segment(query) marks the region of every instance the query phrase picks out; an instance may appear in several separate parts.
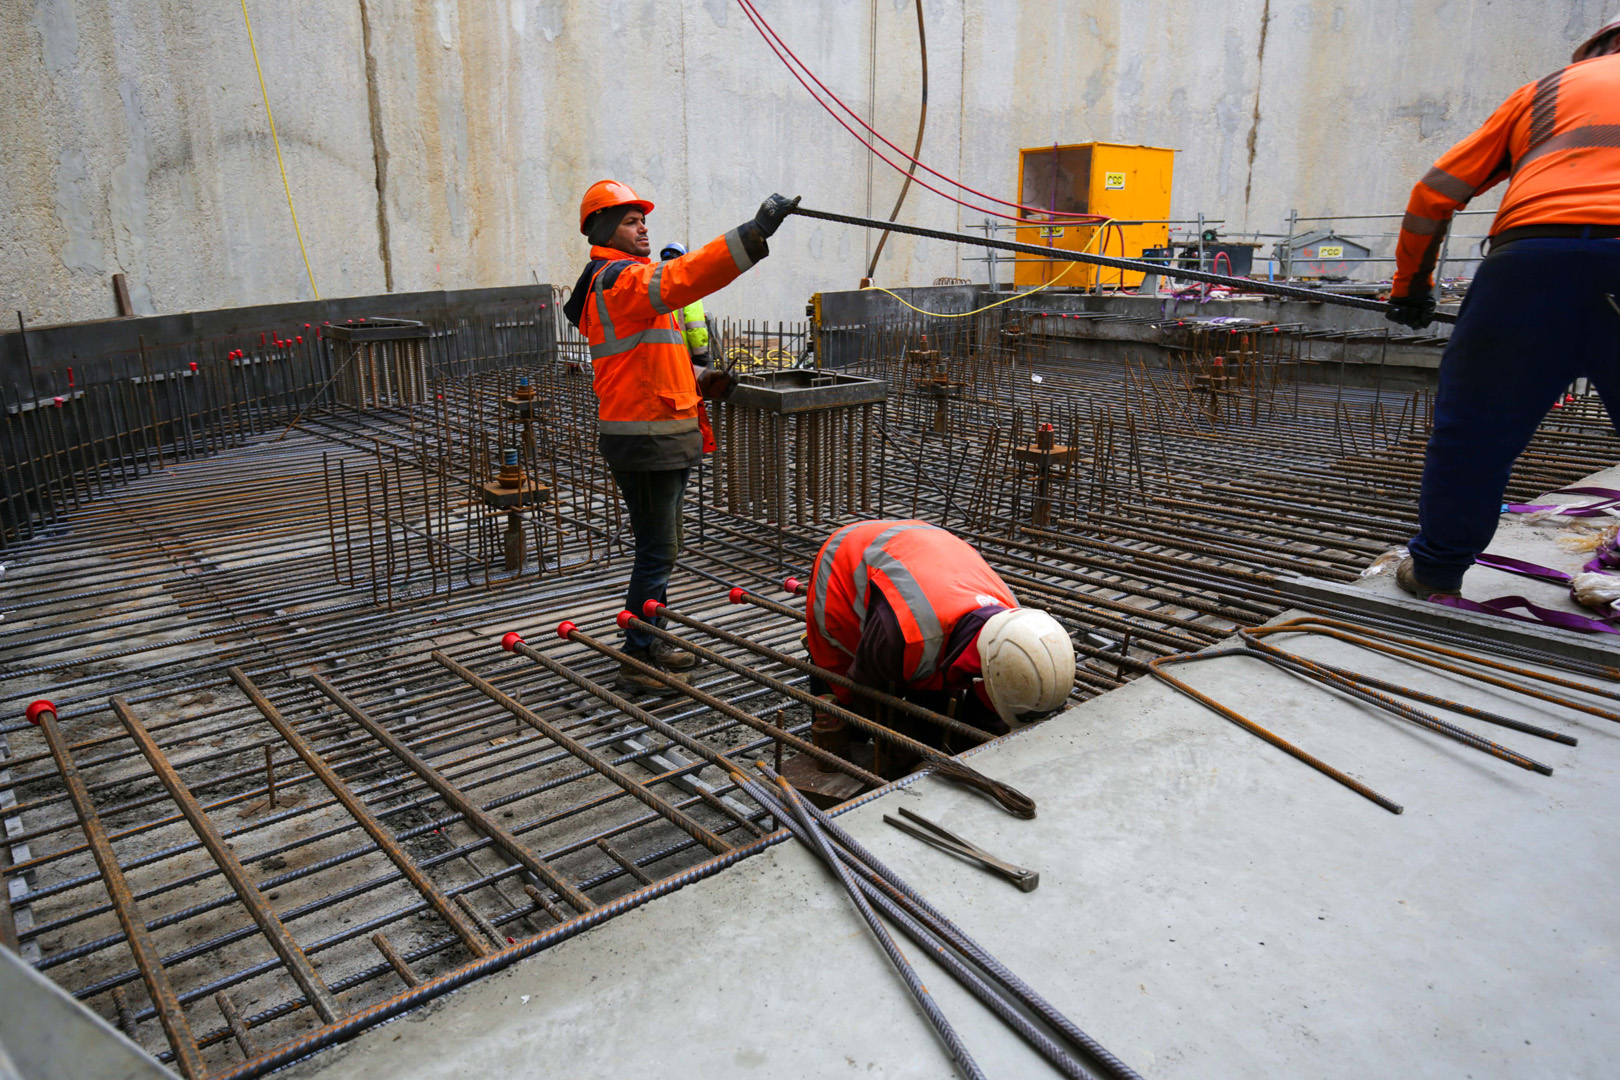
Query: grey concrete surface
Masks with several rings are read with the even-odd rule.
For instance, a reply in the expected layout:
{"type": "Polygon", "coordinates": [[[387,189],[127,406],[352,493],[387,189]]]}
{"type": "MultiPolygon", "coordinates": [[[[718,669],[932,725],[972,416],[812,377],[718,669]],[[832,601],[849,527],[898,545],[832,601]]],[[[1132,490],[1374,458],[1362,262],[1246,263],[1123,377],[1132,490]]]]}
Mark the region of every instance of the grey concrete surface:
{"type": "MultiPolygon", "coordinates": [[[[890,209],[902,181],[817,107],[760,40],[735,1],[422,0],[248,0],[286,167],[318,287],[326,296],[573,280],[584,254],[574,213],[586,184],[614,174],[657,202],[656,238],[703,241],[738,223],[772,189],[803,194],[806,204],[880,216],[890,209]]],[[[1313,0],[1127,3],[1122,0],[926,1],[930,109],[922,159],[995,197],[1013,196],[1019,147],[1098,139],[1177,147],[1174,215],[1223,218],[1228,229],[1281,229],[1291,207],[1305,214],[1400,213],[1414,180],[1516,88],[1564,64],[1574,43],[1620,9],[1620,0],[1555,0],[1547,4],[1313,0]]],[[[114,315],[111,274],[126,272],[140,314],[310,298],[238,3],[189,4],[166,0],[35,0],[0,5],[0,147],[0,301],[37,323],[114,315]]],[[[913,146],[920,72],[914,7],[903,0],[761,0],[760,10],[834,91],[900,146],[913,146]]],[[[849,228],[801,221],[779,233],[773,258],[710,305],[715,314],[791,319],[812,291],[859,280],[874,238],[849,228]]],[[[894,236],[878,271],[880,284],[927,285],[940,275],[984,279],[953,245],[894,236]]],[[[939,229],[980,224],[981,217],[913,186],[902,220],[939,229]]]]}
{"type": "MultiPolygon", "coordinates": [[[[1179,668],[1186,680],[1406,805],[1405,814],[1391,815],[1161,684],[1144,679],[977,753],[973,764],[1036,798],[1040,817],[1016,821],[980,798],[931,778],[851,812],[843,821],[876,852],[1085,1029],[1147,1077],[1593,1077],[1609,1075],[1620,1046],[1620,914],[1611,897],[1620,863],[1620,729],[1610,722],[1385,661],[1328,640],[1294,641],[1298,651],[1577,734],[1578,748],[1504,731],[1498,740],[1555,767],[1549,778],[1519,769],[1244,659],[1216,659],[1179,668]],[[897,833],[879,817],[903,803],[1043,877],[1030,895],[897,833]]],[[[291,1076],[386,1080],[438,1077],[617,1076],[937,1077],[950,1074],[946,1056],[835,883],[798,847],[786,844],[293,1069],[291,1076]]],[[[1053,1075],[1008,1031],[908,947],[971,1051],[992,1077],[1053,1075]]]]}
{"type": "Polygon", "coordinates": [[[126,1037],[8,950],[0,949],[0,1080],[173,1080],[173,1075],[126,1037]]]}

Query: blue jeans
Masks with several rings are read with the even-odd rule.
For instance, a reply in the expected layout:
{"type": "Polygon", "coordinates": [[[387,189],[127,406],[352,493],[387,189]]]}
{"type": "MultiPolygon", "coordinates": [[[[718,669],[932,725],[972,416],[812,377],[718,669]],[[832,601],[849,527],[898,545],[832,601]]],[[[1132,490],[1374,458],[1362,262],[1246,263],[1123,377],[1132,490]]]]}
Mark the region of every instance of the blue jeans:
{"type": "MultiPolygon", "coordinates": [[[[678,555],[682,500],[690,469],[649,471],[613,471],[613,477],[625,500],[635,544],[634,559],[625,606],[639,618],[643,618],[643,607],[648,598],[666,602],[666,587],[678,555]]],[[[646,649],[656,638],[631,627],[625,631],[626,645],[633,649],[646,649]]]]}
{"type": "Polygon", "coordinates": [[[1493,538],[1512,466],[1555,401],[1576,378],[1588,378],[1613,418],[1620,418],[1620,286],[1620,239],[1539,238],[1517,241],[1491,253],[1482,264],[1461,307],[1459,319],[1442,357],[1434,426],[1426,451],[1419,507],[1419,534],[1409,545],[1418,578],[1430,588],[1459,588],[1464,573],[1493,538]]]}

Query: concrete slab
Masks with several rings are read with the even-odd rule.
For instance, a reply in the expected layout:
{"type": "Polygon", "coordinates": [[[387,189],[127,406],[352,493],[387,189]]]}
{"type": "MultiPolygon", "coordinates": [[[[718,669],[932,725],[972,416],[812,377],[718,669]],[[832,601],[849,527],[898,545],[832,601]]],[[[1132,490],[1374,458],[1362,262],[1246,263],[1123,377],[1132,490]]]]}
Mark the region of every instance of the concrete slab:
{"type": "MultiPolygon", "coordinates": [[[[1380,659],[1333,641],[1294,639],[1298,652],[1577,734],[1577,748],[1463,722],[1556,768],[1551,778],[1529,773],[1245,658],[1215,659],[1178,669],[1186,680],[1406,805],[1405,814],[1391,815],[1154,680],[1142,680],[975,753],[974,765],[1035,797],[1041,816],[1017,821],[974,794],[930,778],[849,812],[843,824],[1092,1035],[1148,1077],[1274,1076],[1557,1077],[1608,1075],[1620,1046],[1620,910],[1610,896],[1620,870],[1620,725],[1380,659]],[[1013,862],[1041,871],[1041,887],[1029,895],[882,825],[881,813],[902,802],[1013,862]]],[[[655,1076],[932,1077],[948,1074],[948,1059],[835,882],[799,847],[787,843],[293,1069],[292,1076],[392,1080],[447,1076],[655,1076]]],[[[1042,1061],[911,947],[907,950],[988,1076],[1052,1076],[1042,1061]]]]}

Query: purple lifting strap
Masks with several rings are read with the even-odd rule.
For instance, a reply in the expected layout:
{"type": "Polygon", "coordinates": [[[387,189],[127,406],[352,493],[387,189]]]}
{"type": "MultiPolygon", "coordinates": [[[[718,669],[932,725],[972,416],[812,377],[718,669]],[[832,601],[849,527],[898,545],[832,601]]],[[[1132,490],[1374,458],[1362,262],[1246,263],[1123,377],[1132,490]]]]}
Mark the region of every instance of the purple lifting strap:
{"type": "MultiPolygon", "coordinates": [[[[1429,599],[1446,606],[1522,621],[1549,625],[1579,632],[1600,632],[1620,634],[1620,630],[1613,623],[1620,620],[1620,616],[1590,617],[1560,610],[1541,607],[1521,596],[1502,597],[1480,602],[1459,597],[1435,595],[1429,599]],[[1522,609],[1529,614],[1515,614],[1510,609],[1522,609]]],[[[1482,554],[1475,557],[1476,564],[1557,584],[1569,585],[1574,579],[1572,575],[1556,569],[1500,555],[1482,554]]],[[[1620,565],[1620,555],[1610,543],[1599,549],[1599,555],[1582,568],[1589,571],[1600,570],[1610,565],[1620,565]],[[1614,558],[1614,563],[1604,563],[1606,558],[1614,558]]]]}
{"type": "Polygon", "coordinates": [[[1535,578],[1557,584],[1567,585],[1573,581],[1573,576],[1560,570],[1504,556],[1483,553],[1475,557],[1476,564],[1502,571],[1535,578]]]}
{"type": "Polygon", "coordinates": [[[1556,494],[1585,495],[1600,496],[1599,502],[1570,506],[1555,504],[1503,504],[1503,513],[1532,513],[1542,511],[1555,511],[1563,516],[1582,517],[1602,516],[1610,509],[1620,508],[1620,490],[1598,487],[1574,487],[1559,490],[1556,494]]]}
{"type": "Polygon", "coordinates": [[[1435,594],[1429,600],[1445,606],[1527,622],[1544,624],[1574,631],[1587,633],[1598,632],[1620,634],[1620,629],[1605,620],[1538,606],[1522,596],[1509,596],[1478,602],[1459,597],[1435,594]],[[1522,608],[1530,614],[1525,615],[1515,614],[1509,609],[1522,608]]]}

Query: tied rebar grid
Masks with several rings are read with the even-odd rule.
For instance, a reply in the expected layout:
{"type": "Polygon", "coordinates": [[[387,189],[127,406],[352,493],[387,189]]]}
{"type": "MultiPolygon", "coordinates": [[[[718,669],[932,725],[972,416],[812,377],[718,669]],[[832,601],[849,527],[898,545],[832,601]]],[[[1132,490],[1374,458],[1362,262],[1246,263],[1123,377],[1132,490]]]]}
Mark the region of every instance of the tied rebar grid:
{"type": "MultiPolygon", "coordinates": [[[[185,424],[158,424],[145,453],[98,457],[65,478],[3,578],[4,722],[7,868],[18,947],[43,970],[166,1060],[251,1076],[759,848],[770,822],[704,751],[747,760],[808,739],[805,672],[770,655],[797,655],[797,608],[725,603],[732,585],[766,595],[785,575],[805,576],[828,531],[857,516],[924,517],[969,538],[1027,604],[1044,607],[1075,631],[1079,701],[1143,674],[1149,661],[1202,648],[1289,607],[1275,581],[1290,570],[1343,581],[1411,531],[1429,399],[1308,383],[1298,370],[1335,362],[1305,339],[1198,331],[1170,367],[1083,361],[1042,321],[983,318],[949,336],[903,320],[868,330],[857,372],[886,378],[897,393],[817,439],[817,457],[788,441],[779,458],[811,478],[830,454],[852,465],[822,478],[841,498],[795,484],[808,515],[782,497],[756,500],[740,513],[703,468],[688,490],[684,548],[670,598],[699,643],[733,662],[699,669],[696,695],[627,702],[610,690],[617,657],[550,636],[565,618],[606,642],[624,591],[627,537],[617,492],[596,451],[587,353],[565,334],[551,352],[533,343],[534,327],[461,326],[457,366],[440,365],[421,402],[316,405],[287,431],[292,402],[226,440],[178,455],[185,424]],[[528,557],[516,570],[502,565],[503,519],[475,496],[510,448],[553,498],[524,512],[528,557]],[[56,702],[58,746],[19,716],[39,696],[56,702]],[[555,666],[498,653],[494,642],[516,629],[555,666]],[[523,376],[540,404],[526,413],[508,407],[523,376]],[[1072,450],[1064,461],[1029,456],[1045,442],[1072,450]],[[941,409],[928,380],[959,386],[941,409]],[[144,921],[148,948],[127,936],[131,918],[144,921]]],[[[1620,449],[1595,401],[1575,399],[1548,420],[1515,474],[1512,497],[1530,497],[1608,464],[1620,449]]]]}

